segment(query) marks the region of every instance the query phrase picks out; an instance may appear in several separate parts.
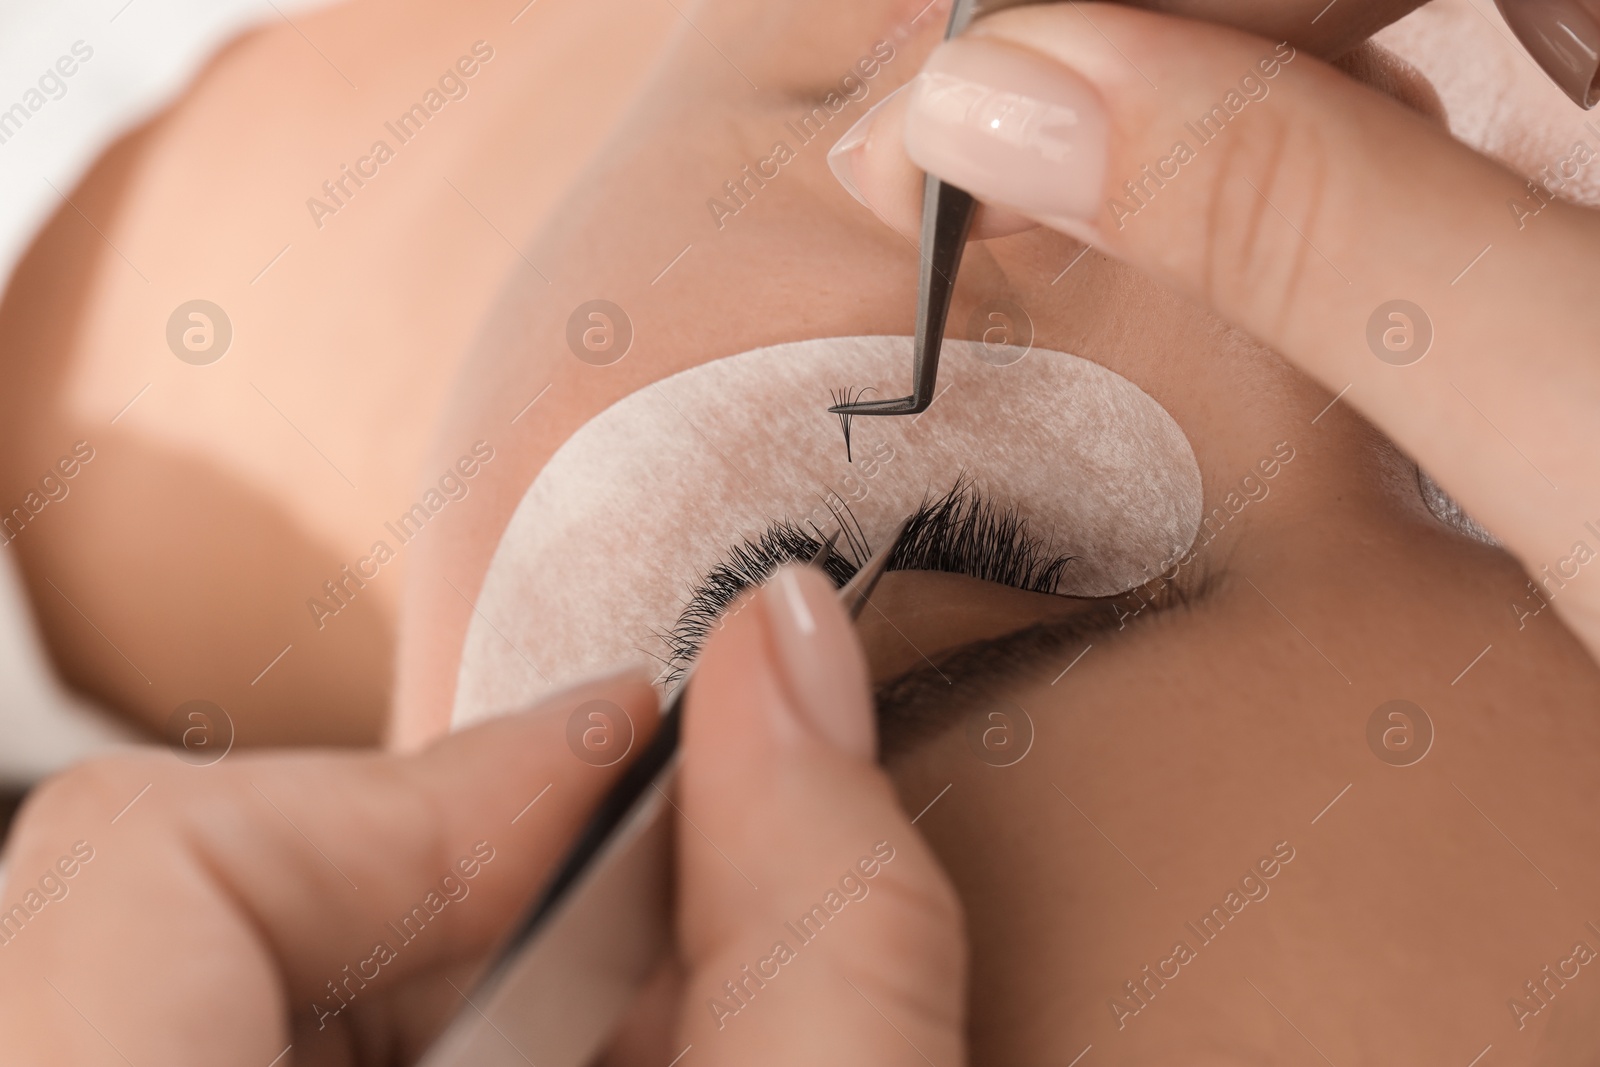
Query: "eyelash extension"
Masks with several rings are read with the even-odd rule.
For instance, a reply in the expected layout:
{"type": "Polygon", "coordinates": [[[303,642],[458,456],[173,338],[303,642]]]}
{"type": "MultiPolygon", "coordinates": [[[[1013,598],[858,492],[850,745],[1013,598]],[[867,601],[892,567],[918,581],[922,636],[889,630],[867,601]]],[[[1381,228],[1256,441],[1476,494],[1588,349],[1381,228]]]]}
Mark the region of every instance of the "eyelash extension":
{"type": "MultiPolygon", "coordinates": [[[[869,387],[858,389],[854,391],[847,387],[842,389],[830,389],[830,396],[833,406],[845,406],[855,403],[869,392],[876,391],[869,387]]],[[[837,416],[842,430],[847,453],[847,463],[853,462],[851,450],[851,435],[853,415],[841,412],[837,416]]]]}
{"type": "MultiPolygon", "coordinates": [[[[931,570],[964,575],[1033,592],[1054,593],[1074,557],[1052,552],[1048,540],[1038,537],[1014,508],[995,505],[963,475],[951,490],[938,498],[926,498],[913,514],[887,570],[931,570]]],[[[810,559],[825,540],[820,531],[779,520],[757,537],[737,544],[690,591],[687,605],[669,631],[655,635],[666,645],[665,670],[659,680],[670,685],[680,680],[727,609],[748,589],[761,584],[781,565],[810,559]]],[[[823,569],[837,588],[843,586],[871,554],[870,545],[847,504],[837,508],[830,501],[829,508],[841,529],[840,543],[823,569]]]]}

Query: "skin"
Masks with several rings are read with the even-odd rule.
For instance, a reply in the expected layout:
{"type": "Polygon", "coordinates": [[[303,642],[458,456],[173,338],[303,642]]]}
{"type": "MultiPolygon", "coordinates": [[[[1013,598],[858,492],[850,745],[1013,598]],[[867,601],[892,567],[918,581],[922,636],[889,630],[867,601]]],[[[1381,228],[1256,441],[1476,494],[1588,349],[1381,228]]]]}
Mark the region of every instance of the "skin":
{"type": "MultiPolygon", "coordinates": [[[[1334,1062],[1471,1056],[1490,1045],[1515,1062],[1576,1063],[1596,1046],[1595,993],[1539,970],[1551,964],[1575,977],[1574,942],[1593,948],[1594,844],[1583,815],[1594,804],[1591,699],[1595,588],[1574,582],[1555,610],[1576,630],[1563,653],[1523,645],[1523,619],[1479,617],[1508,658],[1472,681],[1473,696],[1423,667],[1451,626],[1434,613],[1493,589],[1495,566],[1467,551],[1428,552],[1428,536],[1336,531],[1320,525],[1249,539],[1205,603],[1111,644],[1099,670],[1080,670],[1066,694],[1040,684],[1005,694],[1037,714],[1043,765],[1019,764],[1005,788],[978,776],[958,734],[911,756],[924,795],[969,784],[975,809],[953,813],[942,854],[964,856],[957,878],[974,921],[974,1040],[1007,1061],[1076,1053],[1089,1040],[1113,1062],[1275,1062],[1318,1054],[1334,1062]],[[1175,937],[1201,942],[1182,925],[1207,909],[1230,880],[1218,850],[1241,857],[1299,833],[1308,891],[1259,908],[1246,937],[1202,948],[1199,983],[1150,986],[1121,1013],[1111,1001],[1175,937]],[[1403,774],[1364,758],[1343,776],[1336,752],[1361,749],[1355,728],[1369,710],[1403,688],[1422,704],[1455,718],[1459,743],[1403,774]],[[1348,684],[1344,700],[1270,676],[1271,636],[1234,613],[1258,609],[1276,580],[1333,630],[1296,635],[1348,684]],[[1023,907],[980,906],[1026,877],[1034,903],[1073,901],[1066,920],[1049,924],[1023,907]],[[1048,859],[991,831],[1023,815],[1052,839],[1048,859]],[[1482,871],[1485,822],[1505,846],[1523,836],[1517,870],[1482,871]],[[1005,981],[1023,957],[1039,972],[1070,958],[1069,979],[1019,990],[1005,981]],[[1095,888],[1076,849],[1060,851],[1059,820],[1108,862],[1095,888]],[[1118,825],[1160,856],[1183,857],[1173,878],[1139,865],[1118,825]],[[1350,778],[1343,816],[1325,806],[1346,795],[1337,780],[1315,801],[1318,773],[1350,778]],[[1498,791],[1508,825],[1472,796],[1483,789],[1498,791]],[[1532,857],[1540,853],[1572,871],[1559,904],[1561,877],[1532,857]],[[1205,714],[1205,693],[1222,695],[1227,715],[1205,714]],[[1352,593],[1388,587],[1382,607],[1352,593]],[[1072,813],[1051,802],[1073,790],[1072,813]],[[1542,942],[1550,960],[1526,962],[1542,942]],[[1022,852],[1043,866],[1007,863],[1022,852]]],[[[1196,178],[1163,190],[1149,225],[1116,226],[1106,213],[1089,220],[1095,245],[1216,306],[1326,383],[1351,381],[1353,402],[1417,454],[1533,570],[1582,523],[1593,503],[1591,368],[1567,354],[1592,330],[1590,301],[1571,297],[1578,271],[1595,253],[1593,216],[1557,203],[1544,229],[1510,232],[1502,194],[1517,195],[1516,179],[1431,132],[1384,100],[1346,88],[1313,65],[1296,73],[1292,122],[1247,125],[1224,157],[1202,161],[1196,178]],[[1448,358],[1407,379],[1383,379],[1351,354],[1349,321],[1398,281],[1428,303],[1453,338],[1448,358]],[[1512,463],[1483,426],[1458,418],[1443,395],[1453,380],[1497,396],[1497,417],[1523,425],[1521,447],[1557,466],[1560,490],[1512,463]],[[1428,282],[1430,254],[1449,245],[1453,226],[1505,240],[1506,254],[1469,298],[1428,282]],[[1370,152],[1408,140],[1411,164],[1392,173],[1329,163],[1328,148],[1356,141],[1358,125],[1370,152]],[[1292,225],[1277,229],[1234,194],[1264,162],[1292,225]],[[1538,324],[1518,345],[1551,366],[1503,369],[1511,321],[1538,324]],[[1304,258],[1303,240],[1352,271],[1356,280],[1335,288],[1304,258]],[[1433,175],[1442,181],[1431,205],[1407,198],[1433,175]],[[1234,223],[1255,218],[1251,241],[1240,244],[1234,223]]],[[[1129,43],[1132,65],[1162,70],[1167,94],[1156,100],[1136,87],[1129,62],[1044,10],[1008,13],[978,31],[987,42],[1042,52],[1090,79],[1113,111],[1110,174],[1133,173],[1180,116],[1263,43],[1097,7],[1103,31],[1129,43]]],[[[891,223],[907,228],[910,216],[896,208],[893,107],[869,135],[857,183],[891,223]]],[[[1525,106],[1520,135],[1496,144],[1557,159],[1568,153],[1572,114],[1525,106]]],[[[1512,82],[1501,102],[1527,105],[1526,83],[1512,82]]]]}
{"type": "MultiPolygon", "coordinates": [[[[642,741],[654,725],[655,696],[643,677],[619,677],[578,687],[529,710],[450,737],[422,755],[336,754],[249,755],[198,768],[159,753],[84,763],[35,795],[10,845],[8,899],[43,883],[51,896],[0,949],[0,1037],[16,1062],[79,1067],[134,1063],[335,1067],[413,1062],[456,1010],[499,939],[621,767],[597,768],[579,760],[563,740],[571,718],[599,699],[636,721],[642,741]],[[389,926],[418,906],[433,914],[404,940],[389,926]]],[[[675,915],[688,992],[656,1019],[675,1051],[692,1044],[697,1063],[798,1065],[862,1057],[894,1067],[964,1059],[962,982],[966,964],[959,903],[876,762],[865,660],[825,578],[796,575],[814,631],[804,639],[783,624],[793,605],[764,592],[708,647],[686,722],[676,804],[708,837],[679,848],[677,878],[688,889],[675,915]],[[795,959],[770,965],[752,1006],[718,1020],[705,1006],[782,938],[794,942],[795,959]],[[810,943],[800,943],[784,926],[820,902],[833,913],[810,943]],[[794,666],[830,665],[820,692],[794,666]],[[902,967],[939,981],[906,984],[902,967]],[[745,755],[733,763],[719,757],[730,742],[745,755]],[[826,903],[839,886],[849,903],[826,903]]]]}
{"type": "Polygon", "coordinates": [[[502,278],[527,268],[512,245],[536,227],[601,138],[677,18],[665,6],[608,0],[583,15],[536,4],[513,24],[505,3],[387,5],[357,1],[268,23],[222,50],[170,109],[110,148],[32,246],[0,304],[0,345],[10,386],[0,398],[0,498],[9,511],[78,439],[90,442],[96,457],[13,543],[56,666],[72,685],[155,734],[183,701],[208,698],[230,712],[241,744],[376,743],[386,723],[406,551],[319,630],[305,602],[352,563],[441,475],[423,462],[442,398],[502,278]],[[479,38],[496,50],[468,86],[341,211],[317,228],[304,204],[411,102],[479,38]],[[233,347],[219,363],[195,368],[172,358],[163,334],[173,307],[199,294],[222,305],[235,325],[233,347]],[[354,92],[307,43],[308,38],[361,89],[354,92]],[[146,382],[152,386],[114,425],[110,422],[146,382]],[[581,111],[545,104],[568,96],[585,101],[581,111]],[[285,244],[291,250],[252,283],[285,244]]]}
{"type": "MultiPolygon", "coordinates": [[[[1574,986],[1518,1029],[1506,1002],[1583,936],[1600,870],[1593,834],[1596,668],[1551,610],[1518,627],[1526,579],[1513,557],[1447,529],[1420,505],[1414,466],[1353,409],[1241,333],[1223,327],[1175,291],[1094,253],[1052,286],[1080,245],[1036,230],[970,248],[951,322],[962,323],[978,300],[1002,293],[1031,310],[1039,343],[1099,360],[1156,396],[1191,437],[1213,508],[1282,441],[1296,458],[1196,559],[1215,587],[1191,609],[1143,616],[1093,648],[1061,684],[1051,685],[1071,655],[963,710],[950,731],[893,767],[908,812],[951,789],[920,823],[954,877],[973,930],[972,1041],[976,1062],[1068,1062],[1090,1044],[1108,1063],[1292,1061],[1317,1057],[1285,1015],[1334,1061],[1470,1059],[1491,1042],[1511,1062],[1528,1062],[1552,1018],[1583,1030],[1583,992],[1574,986]],[[1108,1002],[1279,841],[1296,850],[1264,901],[1121,1029],[1108,1002]],[[1366,723],[1380,704],[1401,697],[1428,711],[1437,739],[1423,763],[1397,769],[1367,748],[1366,723]],[[1014,702],[1028,709],[1038,732],[1028,758],[1003,772],[973,757],[965,719],[1014,702]]],[[[865,209],[841,200],[814,157],[802,156],[718,234],[696,212],[704,197],[758,152],[785,115],[746,105],[737,73],[695,48],[670,59],[649,102],[622,130],[536,253],[569,271],[551,290],[509,290],[467,372],[443,434],[451,442],[486,433],[549,383],[544,420],[508,441],[487,520],[413,571],[416,613],[404,641],[400,740],[431,736],[444,722],[466,610],[440,577],[482,573],[502,522],[544,459],[587,415],[655,378],[713,356],[808,335],[908,331],[915,263],[900,236],[860,225],[865,209]],[[646,344],[602,375],[569,357],[559,342],[567,311],[596,291],[623,305],[646,344]],[[688,243],[694,249],[657,282],[660,267],[688,243]]],[[[951,638],[936,613],[944,588],[918,590],[918,575],[893,575],[884,585],[913,644],[935,653],[951,638]]],[[[765,36],[716,36],[743,69],[780,65],[765,36]]],[[[1424,107],[1434,102],[1403,71],[1389,85],[1424,107]]],[[[817,59],[818,82],[851,61],[841,48],[817,59]]],[[[1026,625],[1036,612],[1018,604],[986,625],[1026,625]]],[[[1070,16],[1056,10],[1012,31],[1041,33],[1070,16]]],[[[904,656],[884,637],[877,656],[904,656]]]]}
{"type": "MultiPolygon", "coordinates": [[[[904,809],[918,811],[951,786],[917,824],[951,872],[973,935],[969,1035],[974,1062],[1070,1061],[1089,1043],[1109,1063],[1263,1061],[1469,1060],[1488,1042],[1509,1062],[1533,1062],[1539,1035],[1560,1025],[1592,1043],[1581,980],[1524,1030],[1512,1031],[1503,1003],[1580,936],[1600,864],[1592,863],[1595,668],[1551,610],[1519,629],[1510,605],[1525,593],[1516,561],[1440,526],[1417,500],[1413,467],[1370,424],[1266,349],[1211,319],[1186,298],[1096,254],[1051,286],[1080,247],[1056,234],[1028,232],[972,250],[953,322],[994,292],[1034,309],[1040,343],[1100,360],[1156,396],[1191,436],[1213,506],[1283,440],[1296,457],[1200,556],[1216,586],[1191,609],[1143,616],[1097,646],[1056,686],[1054,668],[993,694],[1029,708],[1038,733],[1028,757],[1003,772],[977,759],[957,728],[894,767],[904,809]],[[1279,840],[1297,849],[1271,893],[1120,1031],[1105,1002],[1279,840]],[[1398,695],[1427,707],[1438,732],[1433,752],[1412,768],[1385,765],[1365,743],[1371,710],[1398,695]]],[[[503,425],[546,383],[552,386],[541,420],[502,438],[504,463],[475,489],[474,521],[430,542],[414,573],[397,737],[412,745],[442,730],[466,613],[443,577],[470,593],[522,488],[570,428],[630,390],[698,360],[800,335],[907,330],[913,255],[833,186],[814,150],[717,236],[706,236],[701,203],[795,107],[746,107],[739,78],[690,38],[529,257],[563,265],[548,291],[509,286],[462,380],[435,457],[503,425]],[[624,305],[650,347],[601,375],[560,348],[566,314],[598,290],[624,305]],[[692,240],[698,246],[653,287],[659,265],[692,240]]],[[[779,13],[757,27],[719,21],[713,6],[701,26],[740,66],[799,93],[827,81],[859,54],[861,43],[796,50],[779,13]]],[[[935,595],[906,574],[885,588],[927,619],[935,595]]],[[[896,13],[868,10],[865,43],[896,13]]],[[[949,639],[935,627],[909,636],[933,650],[949,639]]]]}
{"type": "MultiPolygon", "coordinates": [[[[56,668],[71,685],[155,734],[183,701],[217,701],[234,719],[240,744],[372,743],[386,730],[409,553],[403,553],[321,629],[305,604],[357,560],[464,449],[428,450],[449,386],[504,281],[524,269],[561,273],[557,261],[517,255],[636,93],[649,64],[674,31],[698,39],[667,6],[616,0],[578,12],[529,8],[511,25],[501,3],[411,4],[402,13],[361,0],[267,24],[221,51],[172,107],[103,154],[35,242],[0,300],[0,331],[11,387],[0,403],[0,506],[14,507],[79,439],[94,447],[96,458],[14,546],[56,668]],[[497,49],[462,100],[340,214],[314,226],[304,201],[477,38],[497,49]],[[165,347],[164,326],[173,307],[201,293],[222,305],[236,328],[230,356],[205,369],[179,364],[165,347]],[[152,386],[115,424],[110,423],[147,382],[152,386]],[[544,106],[552,99],[583,100],[582,108],[544,106]],[[286,244],[291,250],[263,276],[261,269],[286,244]]],[[[761,102],[788,118],[783,94],[809,80],[835,78],[876,34],[922,10],[923,4],[877,4],[788,32],[799,47],[760,59],[777,76],[761,102]]],[[[1345,3],[1312,25],[1315,3],[1277,5],[1207,0],[1200,14],[1242,26],[1299,19],[1298,42],[1329,55],[1344,52],[1407,5],[1345,3]]],[[[924,14],[909,54],[884,80],[898,84],[937,35],[942,5],[924,14]]],[[[738,35],[771,30],[714,4],[702,15],[738,35]]],[[[459,588],[470,594],[481,561],[464,557],[459,588]]],[[[457,507],[435,525],[476,522],[457,507]]]]}
{"type": "MultiPolygon", "coordinates": [[[[1600,245],[1600,215],[1563,200],[1524,209],[1527,180],[1450,140],[1412,113],[1316,64],[1298,68],[1280,85],[1288,99],[1194,168],[1202,182],[1174,182],[1172,194],[1130,212],[1114,176],[1140,173],[1139,161],[1158,157],[1183,116],[1229,85],[1223,72],[1251,68],[1261,41],[1212,27],[1194,27],[1110,8],[1111,27],[1135,40],[1132,57],[1034,10],[1000,16],[946,51],[973,49],[994,59],[1040,56],[1063,76],[1086,82],[1112,117],[1103,202],[1082,218],[1056,219],[1047,204],[1031,212],[1200,299],[1269,342],[1314,378],[1354,390],[1352,402],[1421,460],[1465,506],[1497,531],[1532,574],[1568,556],[1600,493],[1592,463],[1595,370],[1568,350],[1598,324],[1580,272],[1600,245]],[[1397,284],[1423,300],[1443,337],[1460,337],[1458,361],[1421,363],[1415,373],[1398,377],[1351,346],[1397,284]],[[1439,240],[1498,238],[1509,251],[1471,289],[1456,288],[1468,271],[1443,279],[1450,262],[1439,240]],[[1152,64],[1173,59],[1191,28],[1203,44],[1193,60],[1164,75],[1171,87],[1165,96],[1136,87],[1140,59],[1152,64]],[[1521,452],[1485,414],[1469,399],[1474,393],[1505,398],[1494,410],[1501,421],[1530,427],[1521,452]],[[1372,156],[1413,149],[1417,164],[1394,174],[1366,166],[1352,147],[1372,156]],[[1500,355],[1516,345],[1533,361],[1510,372],[1500,355]],[[1251,178],[1282,187],[1288,215],[1251,178]],[[1436,185],[1443,194],[1416,208],[1406,199],[1436,185]],[[1262,226],[1268,210],[1288,225],[1262,226]],[[1534,325],[1524,334],[1513,327],[1524,316],[1534,325]],[[1548,209],[1550,225],[1528,225],[1548,209]]],[[[1556,609],[1593,651],[1600,651],[1600,591],[1578,582],[1556,609]]],[[[1593,134],[1569,115],[1542,123],[1549,166],[1576,175],[1592,147],[1565,140],[1577,131],[1593,134]]],[[[879,146],[893,145],[894,131],[884,128],[879,146]]]]}
{"type": "MultiPolygon", "coordinates": [[[[731,4],[706,9],[739,68],[783,71],[789,80],[768,96],[750,98],[748,85],[728,63],[712,63],[689,42],[671,56],[636,112],[625,122],[531,255],[537,261],[563,264],[551,287],[508,286],[459,381],[440,434],[444,449],[487,435],[504,442],[503,465],[481,486],[480,523],[438,540],[417,562],[409,594],[418,628],[403,630],[395,738],[404,745],[440,729],[453,692],[457,651],[471,609],[450,586],[466,589],[482,575],[504,523],[542,463],[584,421],[612,402],[668,374],[714,357],[806,336],[911,332],[916,280],[904,238],[868,225],[869,213],[840,195],[821,157],[833,135],[805,147],[750,207],[717,229],[704,204],[726,179],[766,153],[785,125],[922,5],[883,4],[856,17],[866,23],[814,47],[803,70],[786,72],[798,59],[779,37],[800,28],[744,19],[731,4]],[[599,291],[625,308],[645,349],[600,372],[572,358],[563,342],[568,314],[599,291]],[[503,429],[524,405],[548,385],[542,420],[503,429]],[[749,265],[770,260],[782,248],[784,287],[774,287],[749,265]],[[686,301],[708,298],[738,313],[686,318],[686,301]],[[687,244],[695,247],[659,281],[652,280],[687,244]],[[697,146],[691,157],[676,150],[686,142],[697,146]]],[[[1098,262],[1050,284],[1082,248],[1053,234],[973,247],[949,321],[964,324],[978,303],[1003,295],[1036,312],[1037,343],[1098,359],[1152,393],[1189,433],[1207,479],[1235,480],[1272,447],[1270,430],[1250,441],[1221,427],[1247,410],[1252,423],[1292,395],[1314,415],[1327,398],[1246,338],[1229,334],[1175,297],[1098,262]],[[1164,356],[1163,348],[1192,348],[1203,335],[1205,351],[1251,372],[1263,385],[1250,397],[1230,388],[1196,392],[1189,375],[1164,356]],[[1150,327],[1133,344],[1121,326],[1129,313],[1148,319],[1150,327]],[[1076,308],[1071,321],[1052,308],[1076,308]]],[[[941,32],[927,14],[898,58],[879,77],[876,95],[907,77],[941,32]]]]}

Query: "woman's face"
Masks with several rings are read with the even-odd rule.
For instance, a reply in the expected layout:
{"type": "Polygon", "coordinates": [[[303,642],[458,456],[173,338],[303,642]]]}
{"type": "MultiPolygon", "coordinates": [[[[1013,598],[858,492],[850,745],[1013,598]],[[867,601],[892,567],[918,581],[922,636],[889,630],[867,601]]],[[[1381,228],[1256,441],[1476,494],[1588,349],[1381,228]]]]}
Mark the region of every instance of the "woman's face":
{"type": "MultiPolygon", "coordinates": [[[[1600,951],[1596,804],[1596,673],[1506,555],[1439,522],[1422,502],[1415,467],[1348,408],[1250,340],[1123,268],[1054,233],[1032,232],[970,247],[950,318],[952,338],[980,341],[989,326],[1031,324],[1033,348],[1007,380],[1038,384],[1079,356],[1092,367],[1076,386],[1115,379],[1150,402],[1079,449],[1074,434],[1096,407],[1075,392],[1019,415],[1002,388],[963,392],[981,365],[950,361],[951,389],[916,427],[854,423],[854,463],[815,444],[827,397],[806,367],[696,394],[674,432],[610,416],[606,437],[582,428],[608,410],[662,413],[684,399],[665,378],[755,365],[739,352],[809,340],[911,333],[918,252],[852,200],[827,172],[825,153],[863,109],[912,75],[943,26],[937,6],[858,4],[824,29],[776,7],[733,18],[718,7],[696,11],[642,101],[512,277],[462,379],[439,448],[449,462],[487,443],[467,511],[420,542],[403,639],[398,739],[411,744],[589,668],[609,650],[657,649],[710,564],[773,524],[805,525],[847,476],[868,487],[864,535],[881,539],[887,519],[870,501],[935,499],[966,483],[985,491],[984,507],[1032,519],[1034,534],[1103,527],[1123,507],[1126,536],[1092,540],[1106,556],[1205,520],[1186,560],[1137,590],[1093,602],[1014,588],[1019,568],[898,571],[887,576],[861,624],[881,689],[883,743],[906,806],[943,858],[964,897],[974,952],[971,994],[974,1062],[1112,1062],[1266,1062],[1470,1061],[1488,1043],[1524,1059],[1551,1018],[1587,1018],[1581,979],[1540,1001],[1523,987],[1585,943],[1600,951]],[[563,517],[600,499],[607,519],[592,531],[628,581],[596,570],[563,517]],[[679,603],[640,619],[606,606],[627,582],[683,591],[679,603]],[[592,469],[651,473],[597,484],[557,476],[552,457],[577,433],[592,469]],[[633,337],[624,357],[603,366],[606,340],[584,306],[601,299],[623,312],[633,337]],[[948,448],[943,464],[882,463],[878,440],[948,448]],[[1136,462],[1092,467],[1121,443],[1136,462]],[[852,102],[831,113],[828,91],[852,102]]],[[[830,387],[904,391],[910,362],[848,363],[830,387]]],[[[839,359],[840,344],[782,349],[789,361],[839,359]]]]}

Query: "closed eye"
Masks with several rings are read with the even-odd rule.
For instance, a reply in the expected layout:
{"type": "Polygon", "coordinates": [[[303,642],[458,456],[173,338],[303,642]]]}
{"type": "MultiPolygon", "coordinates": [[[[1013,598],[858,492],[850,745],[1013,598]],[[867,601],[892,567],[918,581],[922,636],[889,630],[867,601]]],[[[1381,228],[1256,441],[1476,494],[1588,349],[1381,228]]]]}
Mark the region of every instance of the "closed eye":
{"type": "MultiPolygon", "coordinates": [[[[944,495],[927,497],[914,512],[888,567],[889,571],[916,570],[958,574],[1031,592],[1055,594],[1076,557],[1052,551],[1049,537],[1038,533],[1010,507],[993,502],[963,477],[944,495]]],[[[763,583],[780,565],[812,558],[831,531],[778,520],[758,536],[736,543],[693,587],[686,604],[672,628],[659,636],[669,649],[661,681],[670,684],[680,680],[723,614],[746,590],[763,583]]],[[[840,535],[836,549],[824,569],[836,586],[844,586],[873,549],[849,511],[834,509],[840,535]]]]}

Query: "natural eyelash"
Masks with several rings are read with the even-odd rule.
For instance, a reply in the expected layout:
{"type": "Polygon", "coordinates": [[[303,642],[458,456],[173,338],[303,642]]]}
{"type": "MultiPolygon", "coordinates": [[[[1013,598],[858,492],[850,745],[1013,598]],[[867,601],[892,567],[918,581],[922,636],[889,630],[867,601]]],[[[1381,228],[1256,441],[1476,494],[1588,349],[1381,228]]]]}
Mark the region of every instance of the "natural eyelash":
{"type": "MultiPolygon", "coordinates": [[[[655,635],[666,646],[665,669],[657,681],[669,687],[682,679],[707,637],[719,624],[723,615],[745,590],[760,585],[782,564],[812,559],[825,539],[814,530],[810,532],[787,520],[776,522],[759,536],[736,545],[691,588],[687,604],[669,631],[655,635]]],[[[837,551],[823,567],[836,586],[843,586],[859,565],[837,551]]],[[[845,529],[846,552],[854,548],[859,528],[852,532],[846,524],[853,524],[853,517],[833,512],[845,529]]]]}
{"type": "Polygon", "coordinates": [[[1029,592],[1054,593],[1065,571],[1075,557],[1053,553],[1048,541],[1041,541],[1012,507],[997,507],[973,488],[964,475],[946,496],[923,503],[914,514],[890,562],[889,569],[928,570],[955,573],[1010,586],[1029,592]]]}
{"type": "MultiPolygon", "coordinates": [[[[887,568],[891,570],[929,570],[960,574],[1033,592],[1054,593],[1073,557],[1052,552],[1048,541],[1039,539],[1012,507],[1001,507],[986,499],[964,475],[946,495],[927,499],[916,509],[887,568]]],[[[763,583],[782,564],[812,558],[825,538],[820,531],[779,520],[758,537],[740,542],[691,589],[686,606],[671,629],[656,636],[667,646],[663,683],[679,681],[727,609],[748,589],[763,583]]],[[[866,537],[846,504],[841,510],[828,504],[841,529],[840,541],[824,569],[836,587],[844,585],[871,553],[866,537]]]]}

